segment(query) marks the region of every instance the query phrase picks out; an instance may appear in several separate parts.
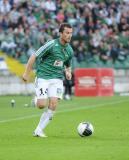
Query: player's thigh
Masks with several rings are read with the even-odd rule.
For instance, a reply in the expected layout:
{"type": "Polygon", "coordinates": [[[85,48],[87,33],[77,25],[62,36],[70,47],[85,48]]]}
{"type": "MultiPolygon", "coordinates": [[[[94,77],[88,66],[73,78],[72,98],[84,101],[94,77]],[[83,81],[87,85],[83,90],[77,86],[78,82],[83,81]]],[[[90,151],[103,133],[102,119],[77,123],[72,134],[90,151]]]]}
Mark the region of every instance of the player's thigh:
{"type": "Polygon", "coordinates": [[[48,96],[49,98],[53,97],[57,98],[62,99],[63,95],[63,81],[62,80],[54,79],[52,80],[50,80],[48,91],[48,96]]]}
{"type": "Polygon", "coordinates": [[[48,92],[48,85],[49,85],[48,81],[40,78],[39,78],[35,80],[35,91],[37,99],[37,105],[40,106],[45,106],[47,104],[48,92]]]}

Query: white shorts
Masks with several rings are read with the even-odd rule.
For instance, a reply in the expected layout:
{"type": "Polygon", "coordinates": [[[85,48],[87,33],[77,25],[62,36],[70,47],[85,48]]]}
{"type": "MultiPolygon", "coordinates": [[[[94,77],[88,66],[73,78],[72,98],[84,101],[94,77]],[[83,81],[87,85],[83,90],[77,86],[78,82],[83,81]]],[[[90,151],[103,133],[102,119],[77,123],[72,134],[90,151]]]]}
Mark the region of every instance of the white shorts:
{"type": "Polygon", "coordinates": [[[62,99],[63,95],[63,81],[59,79],[50,79],[48,80],[40,78],[36,78],[35,81],[35,87],[36,97],[39,99],[46,99],[50,97],[56,97],[62,99]]]}

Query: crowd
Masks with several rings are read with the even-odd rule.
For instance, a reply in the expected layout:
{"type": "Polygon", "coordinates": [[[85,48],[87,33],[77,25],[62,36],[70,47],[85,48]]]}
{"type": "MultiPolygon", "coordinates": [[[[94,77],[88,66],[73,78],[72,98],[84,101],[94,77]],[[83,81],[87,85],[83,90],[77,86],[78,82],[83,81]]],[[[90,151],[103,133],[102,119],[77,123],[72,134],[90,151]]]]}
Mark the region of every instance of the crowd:
{"type": "Polygon", "coordinates": [[[100,61],[104,64],[111,61],[113,65],[117,61],[124,62],[129,56],[129,0],[118,1],[118,0],[93,1],[79,0],[31,0],[27,1],[23,0],[0,0],[0,50],[6,52],[9,56],[13,56],[14,58],[19,59],[24,63],[32,53],[36,51],[43,43],[49,39],[56,38],[58,35],[58,31],[57,29],[60,23],[64,22],[68,22],[73,26],[74,30],[72,41],[72,45],[75,52],[74,59],[77,63],[95,61],[93,62],[100,61]]]}

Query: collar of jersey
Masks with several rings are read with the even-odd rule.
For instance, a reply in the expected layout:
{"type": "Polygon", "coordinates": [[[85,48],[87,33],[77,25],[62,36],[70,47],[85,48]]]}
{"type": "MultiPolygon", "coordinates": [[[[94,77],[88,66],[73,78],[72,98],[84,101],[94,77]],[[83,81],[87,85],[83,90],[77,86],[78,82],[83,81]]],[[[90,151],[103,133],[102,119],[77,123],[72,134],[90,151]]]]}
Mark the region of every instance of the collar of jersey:
{"type": "Polygon", "coordinates": [[[57,40],[60,45],[60,46],[64,47],[64,48],[68,46],[68,43],[64,45],[60,43],[60,39],[58,38],[57,40]]]}

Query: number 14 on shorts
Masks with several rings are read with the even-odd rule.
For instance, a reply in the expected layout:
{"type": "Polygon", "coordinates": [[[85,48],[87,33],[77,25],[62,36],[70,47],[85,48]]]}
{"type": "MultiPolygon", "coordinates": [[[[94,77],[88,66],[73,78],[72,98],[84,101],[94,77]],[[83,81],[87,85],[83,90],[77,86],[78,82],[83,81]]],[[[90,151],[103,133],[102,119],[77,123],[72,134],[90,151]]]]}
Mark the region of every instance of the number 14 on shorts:
{"type": "Polygon", "coordinates": [[[44,93],[42,88],[40,88],[40,95],[44,95],[47,94],[48,90],[47,88],[45,91],[44,93]]]}

